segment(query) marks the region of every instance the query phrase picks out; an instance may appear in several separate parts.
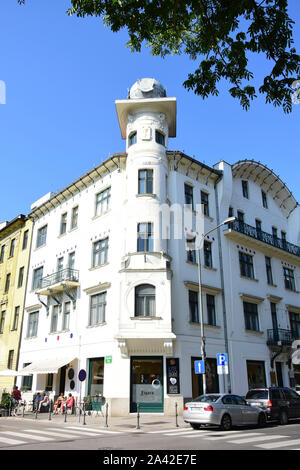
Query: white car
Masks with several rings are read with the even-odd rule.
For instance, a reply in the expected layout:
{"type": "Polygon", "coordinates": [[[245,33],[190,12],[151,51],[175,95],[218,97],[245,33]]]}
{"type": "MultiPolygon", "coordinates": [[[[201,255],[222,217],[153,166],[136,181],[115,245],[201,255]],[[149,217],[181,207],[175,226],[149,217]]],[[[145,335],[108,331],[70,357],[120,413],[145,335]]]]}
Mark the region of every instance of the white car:
{"type": "Polygon", "coordinates": [[[224,430],[230,430],[232,426],[240,426],[255,425],[262,427],[266,425],[266,417],[265,413],[261,408],[248,404],[245,399],[240,396],[231,394],[215,394],[214,393],[199,396],[192,401],[185,404],[183,414],[184,421],[188,423],[195,429],[199,429],[203,425],[215,425],[220,427],[224,430]]]}

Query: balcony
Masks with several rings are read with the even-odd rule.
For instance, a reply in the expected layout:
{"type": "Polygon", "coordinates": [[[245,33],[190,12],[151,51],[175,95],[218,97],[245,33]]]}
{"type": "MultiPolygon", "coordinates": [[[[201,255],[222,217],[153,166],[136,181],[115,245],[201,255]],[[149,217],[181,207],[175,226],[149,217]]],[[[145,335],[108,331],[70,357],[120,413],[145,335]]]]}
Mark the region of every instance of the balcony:
{"type": "Polygon", "coordinates": [[[237,220],[237,221],[228,224],[228,230],[226,230],[224,234],[232,238],[236,238],[233,232],[237,232],[240,236],[240,238],[250,237],[256,245],[262,243],[272,251],[277,250],[283,250],[287,254],[292,255],[294,262],[296,256],[298,261],[300,261],[300,247],[284,240],[279,238],[275,237],[271,234],[258,229],[243,222],[237,220]]]}
{"type": "Polygon", "coordinates": [[[293,333],[291,330],[279,329],[268,329],[267,332],[267,345],[275,347],[290,346],[295,338],[293,333]]]}
{"type": "Polygon", "coordinates": [[[74,269],[69,268],[65,268],[41,279],[39,285],[35,290],[36,294],[50,296],[54,294],[61,294],[72,289],[79,287],[79,271],[74,269]]]}

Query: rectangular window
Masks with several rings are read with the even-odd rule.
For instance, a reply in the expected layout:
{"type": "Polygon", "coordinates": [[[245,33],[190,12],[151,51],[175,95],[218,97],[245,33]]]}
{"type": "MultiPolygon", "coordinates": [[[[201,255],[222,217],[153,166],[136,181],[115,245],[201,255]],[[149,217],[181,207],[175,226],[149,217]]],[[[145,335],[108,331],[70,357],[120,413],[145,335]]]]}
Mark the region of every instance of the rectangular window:
{"type": "Polygon", "coordinates": [[[274,285],[273,284],[273,277],[272,273],[271,258],[266,256],[265,257],[266,270],[267,280],[268,284],[274,285]]]}
{"type": "Polygon", "coordinates": [[[10,246],[9,257],[13,257],[14,253],[15,245],[16,240],[14,239],[12,239],[11,242],[10,246]]]}
{"type": "Polygon", "coordinates": [[[262,190],[261,192],[262,196],[262,203],[264,208],[268,208],[267,196],[266,192],[262,190]]]}
{"type": "Polygon", "coordinates": [[[58,319],[59,307],[58,305],[54,305],[52,309],[51,324],[50,328],[50,332],[57,332],[58,330],[58,319]]]}
{"type": "Polygon", "coordinates": [[[16,330],[17,330],[19,322],[20,307],[18,306],[15,307],[14,315],[13,328],[11,329],[16,330]]]}
{"type": "Polygon", "coordinates": [[[9,290],[10,284],[11,275],[9,272],[6,276],[5,288],[4,293],[5,294],[7,294],[9,290]]]}
{"type": "Polygon", "coordinates": [[[165,145],[165,138],[164,134],[163,134],[157,130],[155,130],[155,139],[156,143],[163,145],[165,145]]]}
{"type": "Polygon", "coordinates": [[[197,263],[197,251],[195,248],[196,237],[187,241],[187,261],[194,262],[192,263],[197,263]]]}
{"type": "Polygon", "coordinates": [[[139,170],[138,175],[138,193],[141,194],[152,194],[153,192],[153,170],[139,170]]]}
{"type": "Polygon", "coordinates": [[[279,340],[278,335],[278,326],[277,315],[276,304],[272,302],[270,302],[271,315],[272,323],[273,331],[274,329],[273,335],[277,342],[279,340]],[[275,333],[277,333],[277,337],[276,339],[275,333]]]}
{"type": "Polygon", "coordinates": [[[241,211],[237,211],[237,215],[238,223],[239,221],[242,225],[244,222],[244,213],[241,211]]]}
{"type": "Polygon", "coordinates": [[[289,312],[290,325],[293,339],[300,339],[300,314],[292,312],[289,312]]]}
{"type": "Polygon", "coordinates": [[[39,288],[42,286],[43,268],[44,267],[39,267],[41,268],[38,268],[33,271],[32,286],[32,290],[34,290],[39,288]]]}
{"type": "Polygon", "coordinates": [[[3,309],[1,313],[0,324],[0,334],[2,334],[4,330],[4,326],[5,322],[6,311],[4,310],[3,309]]]}
{"type": "Polygon", "coordinates": [[[13,369],[13,364],[14,354],[14,350],[10,350],[8,356],[8,361],[7,365],[8,369],[13,369]]]}
{"type": "Polygon", "coordinates": [[[187,184],[184,185],[185,195],[185,203],[186,205],[190,205],[192,210],[194,209],[193,194],[193,187],[187,184]]]}
{"type": "Polygon", "coordinates": [[[207,313],[207,320],[209,325],[216,326],[216,319],[215,300],[215,296],[207,294],[206,295],[207,313]]]}
{"type": "Polygon", "coordinates": [[[5,245],[3,245],[1,247],[0,258],[0,262],[1,264],[4,260],[5,250],[5,245]]]}
{"type": "Polygon", "coordinates": [[[70,272],[69,271],[69,275],[72,275],[72,270],[76,269],[75,268],[75,252],[71,252],[73,253],[69,253],[68,260],[68,268],[70,272]]]}
{"type": "Polygon", "coordinates": [[[92,267],[100,266],[106,263],[107,263],[108,257],[108,238],[101,240],[94,243],[93,244],[93,252],[92,267]]]}
{"type": "MultiPolygon", "coordinates": [[[[23,388],[27,390],[31,390],[32,388],[33,375],[28,375],[30,376],[26,376],[22,377],[22,388],[23,388]]],[[[31,364],[32,363],[23,363],[23,368],[31,364]]]]}
{"type": "Polygon", "coordinates": [[[46,244],[47,232],[47,225],[45,225],[38,230],[37,235],[37,241],[36,246],[37,248],[42,246],[46,244]]]}
{"type": "Polygon", "coordinates": [[[294,291],[296,291],[296,287],[295,283],[294,272],[292,269],[287,268],[283,268],[284,274],[284,278],[285,288],[294,291]]]}
{"type": "Polygon", "coordinates": [[[189,306],[190,318],[190,322],[197,323],[199,323],[199,311],[198,296],[198,292],[193,291],[189,291],[189,306]]]}
{"type": "Polygon", "coordinates": [[[106,299],[106,292],[105,292],[91,296],[90,305],[89,326],[100,324],[105,322],[106,299]]]}
{"type": "Polygon", "coordinates": [[[207,267],[213,267],[212,260],[212,244],[206,240],[204,242],[204,265],[207,267]]]}
{"type": "Polygon", "coordinates": [[[70,316],[71,302],[69,301],[64,303],[63,320],[63,330],[68,330],[70,325],[70,316]]]}
{"type": "Polygon", "coordinates": [[[33,312],[29,313],[28,317],[27,332],[27,338],[34,337],[36,337],[37,336],[38,328],[39,312],[37,311],[35,312],[33,312]]]}
{"type": "Polygon", "coordinates": [[[25,250],[27,248],[29,235],[29,230],[26,230],[23,235],[22,250],[25,250]]]}
{"type": "Polygon", "coordinates": [[[46,388],[45,388],[47,392],[52,391],[53,389],[53,373],[48,373],[47,375],[46,384],[46,388]]]}
{"type": "Polygon", "coordinates": [[[78,224],[78,210],[79,210],[78,206],[77,206],[72,209],[71,220],[71,229],[77,228],[78,224]]]}
{"type": "Polygon", "coordinates": [[[245,323],[245,327],[247,330],[258,331],[259,331],[259,326],[258,315],[257,304],[247,302],[243,302],[244,312],[245,323]]]}
{"type": "Polygon", "coordinates": [[[249,199],[248,185],[248,181],[244,180],[242,180],[242,189],[243,197],[244,197],[248,199],[249,199]]]}
{"type": "Polygon", "coordinates": [[[23,283],[24,275],[24,267],[22,267],[19,269],[18,284],[18,288],[22,287],[23,283]]]}
{"type": "Polygon", "coordinates": [[[240,272],[241,276],[244,276],[249,278],[254,279],[253,256],[252,258],[252,256],[242,252],[239,252],[240,272]]]}
{"type": "Polygon", "coordinates": [[[137,227],[137,251],[140,252],[152,252],[153,250],[153,224],[149,222],[150,223],[139,223],[137,227]]]}
{"type": "Polygon", "coordinates": [[[110,205],[111,189],[110,187],[105,190],[101,192],[96,195],[95,214],[95,216],[98,216],[104,213],[109,210],[110,205]]]}
{"type": "Polygon", "coordinates": [[[203,213],[205,216],[209,216],[209,195],[205,192],[201,191],[201,204],[203,209],[203,213]]]}
{"type": "Polygon", "coordinates": [[[60,230],[60,235],[62,235],[66,233],[67,225],[67,212],[61,215],[60,230]]]}

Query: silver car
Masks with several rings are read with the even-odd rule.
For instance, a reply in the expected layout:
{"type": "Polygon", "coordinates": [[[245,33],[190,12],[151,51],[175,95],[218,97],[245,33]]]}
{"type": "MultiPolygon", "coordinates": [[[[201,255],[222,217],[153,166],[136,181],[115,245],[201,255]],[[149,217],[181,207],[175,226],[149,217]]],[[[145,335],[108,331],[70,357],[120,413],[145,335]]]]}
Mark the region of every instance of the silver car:
{"type": "Polygon", "coordinates": [[[224,430],[230,430],[232,426],[239,426],[256,425],[262,428],[266,423],[266,416],[264,412],[261,408],[249,405],[244,398],[237,395],[227,394],[213,394],[200,395],[192,401],[185,404],[183,414],[184,421],[188,423],[195,429],[199,429],[203,425],[214,425],[219,426],[224,430]]]}

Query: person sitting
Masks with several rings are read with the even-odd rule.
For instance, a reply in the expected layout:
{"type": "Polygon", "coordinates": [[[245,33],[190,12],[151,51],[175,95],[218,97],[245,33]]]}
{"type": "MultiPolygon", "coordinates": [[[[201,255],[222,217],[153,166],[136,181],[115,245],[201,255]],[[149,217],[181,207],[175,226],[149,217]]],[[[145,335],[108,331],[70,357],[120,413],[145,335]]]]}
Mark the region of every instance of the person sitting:
{"type": "Polygon", "coordinates": [[[40,392],[37,392],[36,396],[34,400],[34,404],[33,411],[35,411],[39,409],[39,405],[41,400],[42,400],[42,397],[40,392]]]}
{"type": "Polygon", "coordinates": [[[54,404],[54,407],[53,414],[58,414],[58,411],[60,408],[64,399],[63,394],[62,392],[59,397],[57,399],[54,404]]]}
{"type": "Polygon", "coordinates": [[[40,401],[38,410],[37,411],[39,414],[41,411],[41,407],[44,406],[42,407],[47,407],[49,404],[50,403],[49,398],[45,392],[43,392],[42,396],[42,400],[40,401]]]}
{"type": "Polygon", "coordinates": [[[71,393],[69,393],[68,398],[65,403],[64,401],[61,406],[61,415],[66,409],[66,413],[68,409],[70,409],[72,410],[74,403],[74,398],[71,393]]]}

